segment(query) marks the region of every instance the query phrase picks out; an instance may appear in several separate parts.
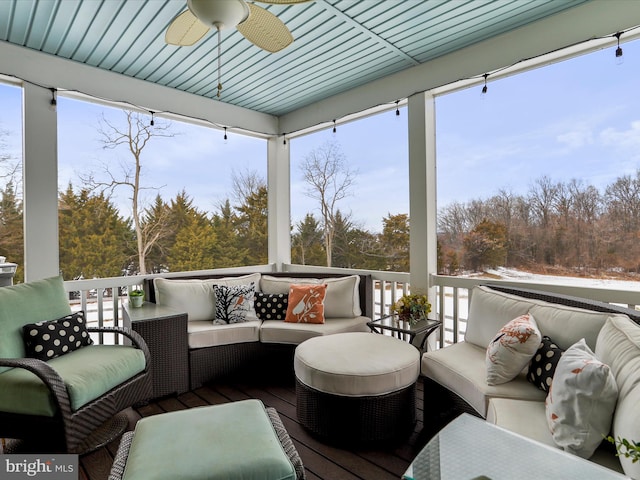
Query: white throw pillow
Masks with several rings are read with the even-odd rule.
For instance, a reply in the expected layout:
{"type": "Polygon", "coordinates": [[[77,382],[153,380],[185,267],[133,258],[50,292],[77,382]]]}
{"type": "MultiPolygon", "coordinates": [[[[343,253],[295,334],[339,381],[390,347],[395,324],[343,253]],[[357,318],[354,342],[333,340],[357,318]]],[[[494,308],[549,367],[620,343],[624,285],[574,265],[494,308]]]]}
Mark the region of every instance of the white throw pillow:
{"type": "Polygon", "coordinates": [[[215,296],[211,282],[202,280],[191,280],[155,278],[154,283],[156,302],[158,305],[170,307],[177,311],[187,313],[188,321],[211,320],[215,319],[215,296]]]}
{"type": "Polygon", "coordinates": [[[498,385],[512,380],[525,368],[539,347],[541,340],[541,334],[537,327],[535,320],[531,314],[524,314],[510,321],[499,330],[487,348],[486,355],[487,385],[498,385]]]}
{"type": "Polygon", "coordinates": [[[584,338],[567,349],[558,363],[549,394],[546,399],[545,406],[548,425],[555,443],[564,450],[584,458],[591,457],[605,436],[609,434],[614,410],[616,406],[618,390],[615,380],[608,366],[597,359],[584,340],[584,338]]]}
{"type": "Polygon", "coordinates": [[[314,285],[327,284],[325,303],[325,318],[354,318],[362,315],[360,304],[359,288],[360,278],[358,275],[353,275],[344,277],[326,278],[309,278],[279,277],[263,275],[260,281],[260,288],[263,293],[272,294],[289,294],[289,289],[291,284],[295,284],[306,285],[310,284],[314,285]]]}

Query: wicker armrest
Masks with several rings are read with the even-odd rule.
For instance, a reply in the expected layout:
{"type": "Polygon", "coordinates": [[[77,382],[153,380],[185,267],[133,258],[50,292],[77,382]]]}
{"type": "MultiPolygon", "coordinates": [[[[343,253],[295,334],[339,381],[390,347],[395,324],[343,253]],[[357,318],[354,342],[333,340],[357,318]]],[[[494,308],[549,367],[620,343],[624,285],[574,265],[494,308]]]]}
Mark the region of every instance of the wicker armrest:
{"type": "Polygon", "coordinates": [[[143,338],[136,332],[127,327],[90,327],[86,330],[90,332],[101,333],[112,333],[124,336],[130,339],[135,347],[143,351],[146,365],[145,371],[148,370],[151,360],[150,353],[147,345],[143,338]]]}
{"type": "Polygon", "coordinates": [[[0,366],[17,368],[21,368],[30,371],[39,377],[51,392],[57,407],[65,418],[71,418],[72,414],[69,396],[64,381],[56,371],[47,363],[41,360],[33,358],[16,358],[14,359],[0,358],[0,366]]]}

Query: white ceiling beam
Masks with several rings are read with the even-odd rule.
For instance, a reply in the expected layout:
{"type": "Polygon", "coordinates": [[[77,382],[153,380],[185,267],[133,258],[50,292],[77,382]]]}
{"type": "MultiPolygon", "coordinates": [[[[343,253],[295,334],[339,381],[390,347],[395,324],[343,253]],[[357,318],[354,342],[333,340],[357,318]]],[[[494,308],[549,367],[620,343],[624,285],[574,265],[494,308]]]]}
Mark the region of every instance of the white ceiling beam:
{"type": "Polygon", "coordinates": [[[195,95],[83,64],[8,43],[0,40],[0,73],[46,87],[82,93],[104,101],[120,102],[124,105],[130,104],[149,111],[160,112],[168,112],[170,117],[176,114],[200,120],[202,124],[209,123],[220,126],[227,126],[231,130],[254,132],[261,136],[276,135],[278,122],[277,117],[195,95]]]}
{"type": "Polygon", "coordinates": [[[376,34],[346,14],[342,11],[326,1],[318,2],[317,3],[353,28],[361,34],[368,37],[379,45],[392,52],[396,55],[414,65],[419,65],[419,62],[409,55],[385,39],[376,34]]]}
{"type": "Polygon", "coordinates": [[[284,115],[280,117],[280,133],[290,133],[326,124],[334,119],[340,119],[382,104],[389,104],[417,93],[431,90],[467,78],[479,77],[486,73],[575,44],[632,28],[640,24],[640,1],[622,0],[588,2],[530,24],[425,63],[336,95],[284,115]]]}

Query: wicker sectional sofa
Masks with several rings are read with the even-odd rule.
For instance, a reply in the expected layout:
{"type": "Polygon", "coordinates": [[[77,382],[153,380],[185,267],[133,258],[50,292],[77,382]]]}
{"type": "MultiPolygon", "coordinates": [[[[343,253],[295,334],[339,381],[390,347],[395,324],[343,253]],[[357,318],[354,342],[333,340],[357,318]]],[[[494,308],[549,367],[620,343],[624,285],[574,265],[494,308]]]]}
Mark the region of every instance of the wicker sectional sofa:
{"type": "MultiPolygon", "coordinates": [[[[554,422],[557,417],[552,410],[548,415],[545,407],[551,396],[584,395],[579,389],[577,394],[558,379],[558,374],[547,380],[551,386],[549,395],[526,378],[533,375],[527,367],[511,380],[495,385],[488,385],[486,356],[489,345],[497,341],[506,324],[522,315],[534,316],[540,336],[547,336],[554,340],[553,346],[562,352],[574,347],[583,339],[604,370],[609,370],[617,386],[617,395],[609,405],[615,409],[607,421],[612,425],[610,431],[591,433],[594,449],[606,434],[637,441],[640,437],[640,418],[637,414],[637,407],[640,397],[640,311],[581,298],[504,286],[488,285],[474,288],[471,297],[465,340],[438,350],[424,353],[420,367],[424,383],[424,412],[425,435],[432,435],[462,412],[470,413],[514,432],[554,447],[559,447],[558,427],[554,422]],[[553,424],[553,433],[548,423],[553,424]]],[[[636,478],[640,478],[640,467],[630,459],[616,456],[614,446],[603,441],[589,459],[593,461],[636,478]]],[[[582,416],[576,414],[577,430],[576,436],[585,434],[592,417],[608,409],[594,402],[590,413],[582,416]]],[[[569,403],[571,411],[577,411],[574,404],[569,403]]],[[[532,359],[543,350],[538,349],[532,359]]]]}
{"type": "Polygon", "coordinates": [[[249,373],[257,377],[279,375],[293,377],[293,354],[296,346],[303,341],[314,336],[354,331],[368,331],[367,322],[372,317],[373,305],[371,275],[314,274],[279,272],[230,275],[197,275],[174,277],[156,276],[145,281],[144,287],[147,300],[187,314],[186,331],[168,332],[175,341],[176,336],[186,336],[186,342],[177,341],[178,344],[186,344],[188,349],[188,363],[180,366],[189,379],[189,388],[194,389],[209,381],[224,376],[249,373]],[[255,291],[273,294],[287,292],[290,284],[323,283],[328,284],[325,302],[325,322],[321,324],[307,324],[287,323],[281,320],[263,320],[258,318],[254,311],[248,321],[223,325],[215,325],[212,316],[216,310],[209,311],[214,285],[244,285],[254,283],[255,291]]]}

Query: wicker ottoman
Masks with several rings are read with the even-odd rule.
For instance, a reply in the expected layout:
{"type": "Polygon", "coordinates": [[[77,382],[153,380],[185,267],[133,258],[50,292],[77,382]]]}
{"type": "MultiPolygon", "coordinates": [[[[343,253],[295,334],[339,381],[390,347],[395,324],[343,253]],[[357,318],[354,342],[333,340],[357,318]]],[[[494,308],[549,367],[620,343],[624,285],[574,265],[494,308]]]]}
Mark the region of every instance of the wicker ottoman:
{"type": "Polygon", "coordinates": [[[394,441],[403,439],[411,432],[416,420],[415,390],[420,366],[420,355],[418,350],[409,344],[389,336],[360,332],[352,332],[313,338],[302,343],[295,349],[294,366],[296,379],[297,415],[300,423],[316,435],[331,443],[342,445],[355,445],[394,441]]]}
{"type": "Polygon", "coordinates": [[[259,400],[246,400],[227,404],[196,408],[148,417],[139,421],[134,432],[127,432],[123,436],[109,476],[109,480],[136,479],[145,480],[206,479],[243,480],[248,478],[270,480],[276,479],[305,480],[305,474],[302,462],[275,409],[266,407],[259,400]]]}

